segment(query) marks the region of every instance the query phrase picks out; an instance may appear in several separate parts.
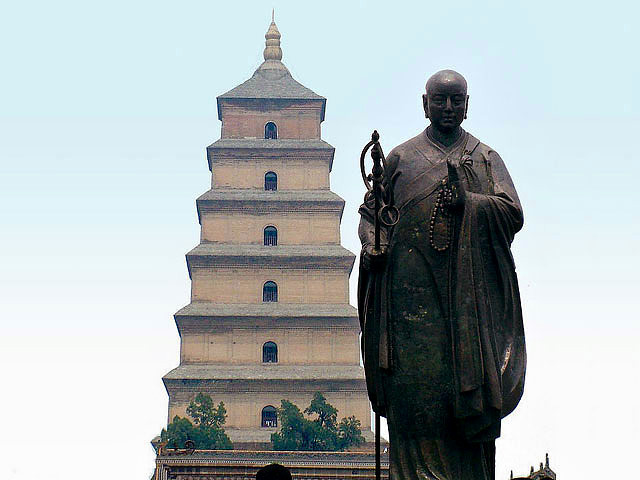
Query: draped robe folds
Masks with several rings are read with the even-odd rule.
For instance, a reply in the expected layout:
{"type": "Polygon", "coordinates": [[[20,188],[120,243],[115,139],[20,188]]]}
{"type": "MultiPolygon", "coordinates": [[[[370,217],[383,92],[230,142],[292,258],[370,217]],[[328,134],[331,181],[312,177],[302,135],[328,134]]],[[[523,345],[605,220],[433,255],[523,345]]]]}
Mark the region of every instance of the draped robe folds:
{"type": "MultiPolygon", "coordinates": [[[[392,479],[493,480],[495,465],[495,439],[500,435],[500,421],[515,408],[523,392],[526,358],[524,335],[518,286],[510,244],[524,222],[517,194],[503,162],[497,153],[465,132],[455,144],[447,148],[429,139],[426,131],[394,149],[387,157],[386,184],[393,179],[395,202],[400,212],[398,224],[382,231],[382,243],[387,246],[387,261],[380,271],[367,270],[361,260],[358,296],[363,352],[368,391],[374,410],[388,418],[390,441],[390,467],[392,479]],[[437,216],[432,239],[439,245],[450,243],[444,251],[437,251],[430,243],[430,221],[443,179],[447,179],[447,158],[462,165],[457,170],[466,190],[464,206],[446,219],[437,216]]],[[[373,211],[364,203],[360,208],[360,236],[364,249],[373,243],[373,211]]]]}

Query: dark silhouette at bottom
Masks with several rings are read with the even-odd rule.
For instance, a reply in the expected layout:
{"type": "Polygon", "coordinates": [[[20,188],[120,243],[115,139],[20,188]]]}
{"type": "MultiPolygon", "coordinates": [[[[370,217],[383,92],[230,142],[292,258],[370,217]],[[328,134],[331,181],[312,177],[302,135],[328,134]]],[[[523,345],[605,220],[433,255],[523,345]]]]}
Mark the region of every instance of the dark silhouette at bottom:
{"type": "Polygon", "coordinates": [[[277,463],[273,463],[262,468],[257,472],[256,476],[256,480],[293,480],[290,471],[285,467],[277,463]]]}

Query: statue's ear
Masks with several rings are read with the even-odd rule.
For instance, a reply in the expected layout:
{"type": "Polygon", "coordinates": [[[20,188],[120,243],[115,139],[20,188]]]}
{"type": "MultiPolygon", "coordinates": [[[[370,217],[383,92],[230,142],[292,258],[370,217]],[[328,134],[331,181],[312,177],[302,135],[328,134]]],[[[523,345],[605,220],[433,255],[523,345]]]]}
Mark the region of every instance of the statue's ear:
{"type": "Polygon", "coordinates": [[[469,104],[469,95],[466,96],[465,108],[464,115],[464,119],[467,119],[468,108],[469,104]]]}
{"type": "Polygon", "coordinates": [[[427,94],[423,94],[422,97],[423,103],[423,107],[425,114],[425,118],[429,118],[428,97],[428,95],[427,94]]]}

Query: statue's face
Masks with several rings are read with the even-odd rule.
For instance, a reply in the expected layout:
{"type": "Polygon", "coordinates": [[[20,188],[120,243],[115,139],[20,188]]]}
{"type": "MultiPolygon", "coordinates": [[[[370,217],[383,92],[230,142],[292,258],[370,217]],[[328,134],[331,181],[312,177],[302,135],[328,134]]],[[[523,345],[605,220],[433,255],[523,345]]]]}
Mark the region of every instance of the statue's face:
{"type": "Polygon", "coordinates": [[[423,102],[426,116],[429,118],[433,126],[443,132],[450,132],[460,126],[465,117],[467,102],[467,96],[466,85],[464,81],[452,76],[445,76],[441,78],[434,79],[427,84],[427,92],[423,97],[423,102]]]}

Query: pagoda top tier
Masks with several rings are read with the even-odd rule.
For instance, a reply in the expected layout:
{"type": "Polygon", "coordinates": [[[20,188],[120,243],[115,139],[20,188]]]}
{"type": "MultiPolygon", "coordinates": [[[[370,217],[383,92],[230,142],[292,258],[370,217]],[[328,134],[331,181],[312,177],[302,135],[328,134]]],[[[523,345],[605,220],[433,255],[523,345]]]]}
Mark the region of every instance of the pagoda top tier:
{"type": "Polygon", "coordinates": [[[282,62],[282,50],[280,44],[281,35],[273,19],[265,36],[264,62],[256,70],[251,78],[236,87],[217,97],[219,118],[221,119],[221,101],[234,99],[243,100],[263,99],[276,100],[313,100],[322,102],[322,117],[324,117],[324,106],[326,99],[294,80],[290,72],[282,62]]]}

